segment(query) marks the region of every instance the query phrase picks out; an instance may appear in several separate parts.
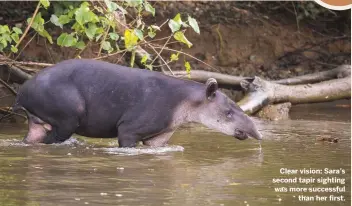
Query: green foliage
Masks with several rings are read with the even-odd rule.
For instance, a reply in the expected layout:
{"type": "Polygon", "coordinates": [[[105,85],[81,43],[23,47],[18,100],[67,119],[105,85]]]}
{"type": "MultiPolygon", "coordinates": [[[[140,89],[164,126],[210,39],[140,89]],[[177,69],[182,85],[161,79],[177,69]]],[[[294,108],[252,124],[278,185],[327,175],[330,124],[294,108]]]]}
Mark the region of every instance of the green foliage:
{"type": "Polygon", "coordinates": [[[58,37],[57,42],[57,43],[59,46],[68,47],[75,46],[77,42],[77,40],[74,36],[74,34],[71,34],[63,33],[58,37]]]}
{"type": "Polygon", "coordinates": [[[144,66],[145,65],[148,59],[148,55],[146,54],[142,57],[141,62],[144,66]]]}
{"type": "Polygon", "coordinates": [[[87,23],[91,22],[94,23],[99,22],[99,19],[97,15],[91,11],[89,7],[89,3],[87,2],[83,2],[79,8],[75,11],[75,19],[79,25],[80,24],[82,26],[87,23]]]}
{"type": "Polygon", "coordinates": [[[179,58],[179,53],[175,54],[171,54],[170,58],[170,62],[177,61],[179,58]]]}
{"type": "Polygon", "coordinates": [[[125,47],[127,50],[131,51],[136,48],[134,47],[137,45],[139,37],[135,34],[134,30],[127,29],[126,31],[125,29],[124,37],[125,47]]]}
{"type": "Polygon", "coordinates": [[[146,2],[144,2],[144,7],[147,12],[150,12],[154,17],[155,15],[155,8],[153,7],[152,6],[150,3],[146,2]]]}
{"type": "Polygon", "coordinates": [[[22,30],[20,28],[16,27],[14,27],[11,29],[6,25],[0,25],[0,52],[2,52],[6,49],[10,49],[12,52],[17,53],[18,49],[16,48],[14,44],[18,43],[20,37],[19,36],[21,33],[22,35],[22,30]]]}
{"type": "Polygon", "coordinates": [[[190,74],[191,70],[191,67],[189,62],[187,61],[186,60],[184,64],[185,66],[188,78],[191,78],[190,74]]]}
{"type": "Polygon", "coordinates": [[[52,45],[53,41],[51,35],[45,30],[44,25],[45,22],[42,16],[40,11],[34,18],[33,22],[32,22],[32,18],[28,18],[27,21],[27,22],[29,25],[31,21],[32,23],[32,24],[31,27],[40,35],[46,38],[52,45]]]}
{"type": "Polygon", "coordinates": [[[193,44],[186,38],[183,32],[179,31],[177,32],[172,36],[176,39],[176,40],[185,44],[190,48],[193,44]]]}
{"type": "Polygon", "coordinates": [[[169,20],[168,24],[170,29],[171,29],[172,33],[179,31],[182,25],[182,22],[180,13],[178,13],[174,18],[169,20]]]}
{"type": "Polygon", "coordinates": [[[169,20],[168,24],[170,29],[171,29],[172,33],[174,33],[173,37],[178,41],[185,44],[190,48],[192,45],[192,43],[185,37],[184,32],[178,31],[182,28],[180,27],[190,27],[187,25],[189,24],[191,27],[196,33],[200,34],[200,32],[199,27],[197,21],[193,18],[189,16],[188,17],[188,24],[182,21],[181,15],[179,12],[174,18],[169,20]]]}
{"type": "Polygon", "coordinates": [[[196,33],[200,34],[200,31],[197,21],[193,18],[189,16],[188,15],[188,20],[189,24],[196,33]]]}
{"type": "Polygon", "coordinates": [[[47,9],[50,5],[50,4],[49,0],[40,0],[41,6],[42,4],[44,8],[47,9]]]}
{"type": "Polygon", "coordinates": [[[313,2],[305,1],[307,2],[304,1],[300,2],[296,2],[293,4],[295,7],[296,12],[297,10],[297,19],[300,20],[307,19],[311,19],[315,20],[319,15],[323,14],[329,10],[313,2]]]}
{"type": "MultiPolygon", "coordinates": [[[[117,41],[123,41],[126,50],[132,53],[130,65],[133,67],[135,59],[136,51],[137,46],[144,46],[150,39],[154,39],[161,28],[155,25],[148,25],[143,19],[144,15],[149,14],[155,17],[156,9],[147,0],[125,0],[121,1],[111,0],[105,0],[101,3],[96,3],[88,1],[58,1],[40,0],[40,10],[36,15],[27,19],[27,24],[31,24],[31,28],[51,43],[63,47],[68,47],[82,50],[86,48],[89,43],[101,45],[99,53],[110,53],[119,50],[117,41]],[[116,15],[121,16],[122,20],[128,15],[128,21],[125,31],[119,31],[118,23],[116,20],[116,15]],[[47,28],[56,28],[62,31],[58,35],[53,33],[49,35],[47,28]],[[46,16],[41,14],[49,14],[49,18],[45,20],[46,16]]],[[[185,29],[191,27],[196,33],[200,33],[199,27],[197,21],[189,15],[185,21],[179,12],[174,18],[168,20],[168,24],[174,38],[181,43],[191,47],[192,43],[185,37],[185,29]]],[[[21,28],[13,27],[11,31],[7,25],[0,25],[0,53],[6,49],[15,53],[18,52],[17,46],[12,44],[19,41],[22,32],[21,28]]],[[[153,66],[146,61],[151,57],[145,54],[140,61],[147,68],[152,70],[153,66]]],[[[179,53],[170,55],[170,62],[179,61],[179,53]]],[[[189,62],[185,62],[185,66],[187,70],[191,69],[189,62]]]]}

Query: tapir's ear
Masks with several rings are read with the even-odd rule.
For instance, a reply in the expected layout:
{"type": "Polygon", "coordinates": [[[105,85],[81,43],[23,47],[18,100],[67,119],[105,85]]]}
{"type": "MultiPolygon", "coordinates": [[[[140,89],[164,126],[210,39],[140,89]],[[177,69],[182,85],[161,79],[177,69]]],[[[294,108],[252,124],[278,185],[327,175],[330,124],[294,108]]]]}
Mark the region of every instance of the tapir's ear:
{"type": "Polygon", "coordinates": [[[218,85],[216,80],[213,78],[209,78],[206,83],[206,95],[207,99],[212,100],[215,96],[217,88],[218,90],[218,85]]]}

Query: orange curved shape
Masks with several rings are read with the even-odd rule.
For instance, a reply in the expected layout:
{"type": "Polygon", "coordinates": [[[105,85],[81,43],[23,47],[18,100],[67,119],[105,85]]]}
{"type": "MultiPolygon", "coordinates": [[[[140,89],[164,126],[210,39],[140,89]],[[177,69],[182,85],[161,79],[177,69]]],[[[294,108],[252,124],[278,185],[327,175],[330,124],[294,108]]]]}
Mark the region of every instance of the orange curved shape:
{"type": "Polygon", "coordinates": [[[346,6],[352,4],[352,0],[320,0],[323,2],[332,6],[346,6]]]}

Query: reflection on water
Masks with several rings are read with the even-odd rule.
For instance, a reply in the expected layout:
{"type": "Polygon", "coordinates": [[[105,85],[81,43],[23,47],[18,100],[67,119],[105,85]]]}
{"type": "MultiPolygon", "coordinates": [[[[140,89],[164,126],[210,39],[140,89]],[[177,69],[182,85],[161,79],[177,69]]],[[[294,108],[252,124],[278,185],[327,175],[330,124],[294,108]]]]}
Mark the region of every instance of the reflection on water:
{"type": "Polygon", "coordinates": [[[26,126],[21,129],[12,125],[0,125],[0,205],[148,205],[265,205],[346,205],[350,205],[350,193],[344,193],[347,200],[343,202],[316,202],[310,203],[298,202],[295,193],[275,193],[272,178],[280,177],[279,169],[283,167],[292,168],[342,168],[347,170],[347,191],[350,191],[350,154],[351,146],[350,141],[351,124],[344,121],[332,121],[293,120],[277,122],[268,122],[258,121],[259,127],[265,138],[260,145],[258,141],[251,139],[243,141],[216,133],[197,125],[181,129],[175,133],[170,142],[170,146],[159,148],[120,149],[116,147],[116,139],[99,139],[76,137],[60,145],[45,145],[27,146],[20,141],[26,132],[26,126]],[[317,142],[315,138],[332,136],[340,139],[338,143],[317,142]]]}

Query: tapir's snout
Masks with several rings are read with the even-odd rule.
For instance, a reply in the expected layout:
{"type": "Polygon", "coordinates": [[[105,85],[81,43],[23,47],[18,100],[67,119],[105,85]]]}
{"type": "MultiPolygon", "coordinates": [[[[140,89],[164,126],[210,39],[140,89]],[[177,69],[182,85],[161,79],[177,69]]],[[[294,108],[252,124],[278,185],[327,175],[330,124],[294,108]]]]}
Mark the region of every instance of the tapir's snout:
{"type": "Polygon", "coordinates": [[[240,140],[244,140],[250,137],[254,138],[258,140],[262,140],[263,136],[262,135],[258,130],[256,127],[256,126],[252,120],[246,115],[244,116],[246,124],[242,125],[241,128],[236,128],[234,134],[235,137],[240,140]]]}
{"type": "Polygon", "coordinates": [[[262,138],[263,138],[261,133],[256,129],[255,130],[249,133],[249,137],[250,136],[258,140],[262,140],[262,138]]]}
{"type": "Polygon", "coordinates": [[[237,129],[236,129],[234,134],[235,138],[239,139],[240,140],[244,140],[248,138],[249,137],[250,137],[254,138],[258,140],[262,140],[262,136],[260,132],[257,130],[256,130],[252,132],[245,132],[241,130],[237,129]]]}

